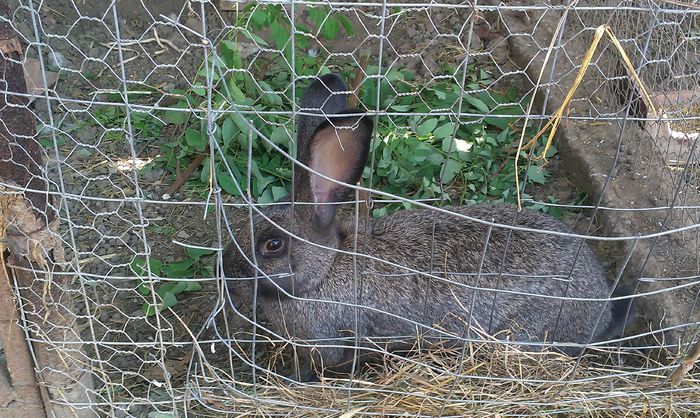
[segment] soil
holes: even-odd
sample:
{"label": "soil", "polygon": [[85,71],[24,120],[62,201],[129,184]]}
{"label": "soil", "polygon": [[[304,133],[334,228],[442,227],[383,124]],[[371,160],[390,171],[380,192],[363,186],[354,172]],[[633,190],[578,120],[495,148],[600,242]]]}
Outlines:
{"label": "soil", "polygon": [[[115,394],[113,402],[104,401],[100,412],[126,416],[139,416],[172,406],[172,397],[186,393],[181,380],[204,371],[188,369],[193,335],[200,341],[199,348],[222,376],[243,372],[225,341],[235,341],[233,333],[246,331],[245,322],[227,307],[213,314],[222,300],[220,283],[204,282],[204,291],[185,294],[174,308],[176,313],[149,317],[142,312],[143,297],[138,293],[130,264],[147,253],[169,263],[185,256],[181,243],[216,248],[227,241],[225,229],[219,238],[216,213],[203,205],[201,195],[180,192],[163,201],[163,193],[173,180],[169,173],[154,171],[139,173],[129,169],[129,161],[152,158],[159,153],[159,145],[169,139],[166,133],[153,138],[139,136],[130,141],[100,126],[92,111],[106,91],[123,91],[125,82],[130,90],[146,84],[161,91],[145,98],[143,104],[159,105],[174,88],[187,88],[203,59],[202,42],[189,31],[201,31],[201,18],[190,11],[184,1],[160,2],[121,1],[116,3],[118,17],[116,26],[108,1],[70,2],[51,0],[41,2],[38,14],[41,25],[42,55],[47,65],[60,60],[60,79],[50,102],[38,98],[33,105],[38,121],[53,128],[65,142],[47,153],[47,168],[53,191],[61,193],[62,236],[68,250],[66,256],[85,286],[85,292],[77,295],[76,313],[81,321],[92,322],[83,333],[87,341],[98,341],[101,361],[94,364]],[[383,60],[395,66],[415,69],[418,75],[429,79],[439,63],[463,61],[466,42],[471,37],[473,58],[483,69],[494,73],[496,90],[515,81],[503,75],[513,70],[502,34],[479,23],[470,35],[467,9],[434,8],[430,12],[418,9],[396,16],[389,14],[385,22],[389,40],[383,45]],[[553,177],[546,186],[525,190],[540,201],[553,194],[561,204],[576,204],[580,195],[569,181],[558,156],[548,164]],[[235,18],[235,12],[223,12],[207,6],[207,34],[215,40],[225,23]],[[362,49],[378,50],[379,40],[364,41],[359,37],[332,44],[332,51],[358,53]],[[379,33],[380,8],[361,8],[354,17],[371,34]],[[16,28],[29,40],[35,39],[28,11],[20,7],[12,17]],[[585,214],[567,214],[563,219],[580,232],[585,232],[591,221]],[[118,28],[123,44],[121,52],[113,43]],[[181,23],[181,28],[165,23],[161,14]],[[235,209],[228,207],[222,225],[234,216]],[[27,50],[28,57],[40,55],[35,45]],[[601,258],[609,265],[612,256],[602,249]],[[87,345],[88,355],[94,359],[93,345]],[[258,350],[258,362],[263,365],[263,350]]]}

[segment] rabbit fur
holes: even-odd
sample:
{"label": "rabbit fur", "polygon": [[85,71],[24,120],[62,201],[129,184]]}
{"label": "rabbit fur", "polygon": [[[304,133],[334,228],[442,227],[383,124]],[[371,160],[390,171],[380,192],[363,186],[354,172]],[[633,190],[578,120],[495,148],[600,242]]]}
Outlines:
{"label": "rabbit fur", "polygon": [[[313,379],[315,371],[348,371],[352,363],[356,337],[363,348],[374,347],[368,338],[383,338],[387,351],[409,348],[419,334],[436,338],[476,337],[469,326],[478,327],[490,333],[509,329],[511,340],[525,343],[552,342],[584,344],[603,339],[614,322],[611,304],[605,301],[613,293],[602,267],[587,244],[580,239],[494,227],[438,211],[424,210],[403,211],[356,225],[355,217],[336,211],[337,205],[323,204],[351,200],[354,190],[319,177],[298,165],[295,169],[294,205],[286,203],[265,208],[252,217],[254,239],[250,234],[250,218],[241,222],[224,254],[224,272],[228,278],[257,277],[257,280],[229,280],[235,297],[250,300],[257,290],[257,306],[270,321],[271,331],[285,338],[295,337],[301,343],[297,348],[303,379]],[[361,112],[345,110],[347,87],[337,75],[329,74],[313,80],[301,99],[302,112],[314,112],[299,118],[297,153],[299,162],[342,183],[353,185],[360,179],[367,159],[373,126],[369,116],[357,116]],[[445,208],[452,212],[481,220],[540,230],[571,232],[569,228],[548,215],[501,204],[481,204]],[[562,347],[565,352],[577,353],[578,347]],[[415,272],[429,272],[433,278]],[[502,289],[507,294],[488,289]]]}

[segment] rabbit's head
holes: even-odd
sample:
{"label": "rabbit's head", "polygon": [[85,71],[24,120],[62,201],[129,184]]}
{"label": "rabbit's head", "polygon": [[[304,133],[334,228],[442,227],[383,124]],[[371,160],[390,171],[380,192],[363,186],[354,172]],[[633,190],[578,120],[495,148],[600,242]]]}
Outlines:
{"label": "rabbit's head", "polygon": [[[242,222],[234,232],[235,241],[229,246],[224,256],[225,273],[230,277],[257,277],[260,297],[304,296],[320,286],[332,265],[334,252],[347,237],[341,226],[343,221],[336,219],[338,203],[349,200],[354,191],[343,184],[355,185],[361,177],[367,159],[373,128],[372,119],[356,110],[340,109],[331,89],[325,86],[323,77],[314,81],[302,97],[302,104],[321,109],[325,116],[302,115],[299,120],[299,132],[297,146],[298,163],[295,167],[293,201],[280,202],[253,214],[252,221]],[[336,75],[332,80],[336,89],[345,87]]]}

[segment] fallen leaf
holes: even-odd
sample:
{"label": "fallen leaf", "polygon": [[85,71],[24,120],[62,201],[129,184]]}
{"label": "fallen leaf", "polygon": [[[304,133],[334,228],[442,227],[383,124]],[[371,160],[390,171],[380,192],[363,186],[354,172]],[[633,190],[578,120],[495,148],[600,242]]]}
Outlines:
{"label": "fallen leaf", "polygon": [[[53,88],[58,79],[58,74],[50,71],[45,71],[47,85],[42,78],[42,69],[40,61],[37,59],[31,58],[27,58],[23,66],[24,70],[26,87],[29,94],[36,95],[42,94],[48,88]],[[35,98],[30,96],[29,100],[30,104]]]}

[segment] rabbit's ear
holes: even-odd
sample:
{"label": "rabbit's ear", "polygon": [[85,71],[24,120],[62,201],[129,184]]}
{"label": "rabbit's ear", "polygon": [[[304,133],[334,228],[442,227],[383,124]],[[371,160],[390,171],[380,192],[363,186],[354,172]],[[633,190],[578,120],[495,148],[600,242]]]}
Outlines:
{"label": "rabbit's ear", "polygon": [[[354,185],[358,182],[363,172],[367,160],[373,129],[373,124],[369,116],[353,117],[347,117],[337,117],[327,121],[319,126],[311,138],[309,145],[309,159],[307,163],[311,171],[308,177],[308,185],[300,185],[300,195],[309,194],[315,204],[313,211],[313,221],[317,227],[324,228],[330,225],[334,219],[337,207],[333,203],[348,199],[351,189],[322,177],[318,173],[343,183]],[[347,113],[360,112],[356,110]]]}
{"label": "rabbit's ear", "polygon": [[[296,147],[298,160],[305,164],[310,160],[309,151],[309,143],[316,130],[322,123],[326,122],[328,117],[341,113],[347,109],[347,87],[341,78],[336,74],[330,73],[313,80],[306,89],[301,99],[300,111],[305,114],[300,114],[298,118]],[[305,184],[305,174],[297,170],[295,174],[295,184]]]}
{"label": "rabbit's ear", "polygon": [[347,109],[347,87],[341,78],[337,74],[330,73],[313,80],[304,92],[300,105],[300,111],[308,114],[300,114],[298,128],[298,153],[304,155],[308,141],[319,125],[325,121],[327,116],[341,113]]}

